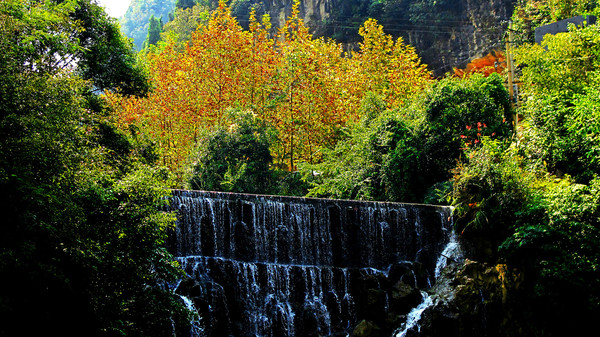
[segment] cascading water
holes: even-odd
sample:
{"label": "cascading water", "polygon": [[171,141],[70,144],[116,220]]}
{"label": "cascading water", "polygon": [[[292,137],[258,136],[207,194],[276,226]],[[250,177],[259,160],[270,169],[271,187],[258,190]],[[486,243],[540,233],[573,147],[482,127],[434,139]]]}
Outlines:
{"label": "cascading water", "polygon": [[[410,330],[416,330],[418,335],[420,331],[419,322],[424,311],[426,310],[434,304],[433,296],[422,290],[422,301],[418,306],[411,310],[401,328],[394,332],[394,337],[405,337]],[[450,229],[450,239],[446,246],[438,258],[435,269],[435,279],[438,279],[446,266],[451,262],[455,262],[460,261],[463,257],[463,253],[460,245],[454,232]]]}
{"label": "cascading water", "polygon": [[[422,301],[418,287],[426,287],[428,275],[435,275],[441,253],[451,240],[450,208],[421,205],[267,196],[178,190],[173,193],[171,207],[178,212],[178,224],[169,239],[168,248],[178,259],[188,276],[176,290],[190,300],[200,315],[207,336],[281,336],[350,335],[359,322],[406,315]],[[398,325],[394,321],[380,324],[382,331],[391,334]]]}

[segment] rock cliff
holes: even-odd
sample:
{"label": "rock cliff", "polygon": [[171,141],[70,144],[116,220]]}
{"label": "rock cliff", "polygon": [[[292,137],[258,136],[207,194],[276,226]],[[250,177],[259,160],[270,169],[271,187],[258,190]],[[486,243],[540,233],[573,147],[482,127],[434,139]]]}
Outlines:
{"label": "rock cliff", "polygon": [[[435,75],[442,75],[456,67],[463,67],[471,59],[482,56],[495,49],[502,49],[504,32],[513,9],[513,0],[442,0],[438,1],[426,0],[409,1],[403,0],[301,0],[300,12],[305,22],[315,36],[323,36],[332,37],[352,48],[359,41],[358,28],[368,17],[377,18],[383,25],[387,32],[397,37],[401,36],[405,42],[414,46],[424,62]],[[239,0],[233,2],[233,7],[238,4],[238,15],[245,15],[239,11],[257,4],[258,13],[269,13],[274,28],[281,27],[292,10],[293,0]]]}

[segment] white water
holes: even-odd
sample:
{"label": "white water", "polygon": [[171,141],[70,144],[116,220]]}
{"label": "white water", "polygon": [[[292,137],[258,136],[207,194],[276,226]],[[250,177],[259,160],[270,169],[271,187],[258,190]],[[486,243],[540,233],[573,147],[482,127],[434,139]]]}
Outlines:
{"label": "white water", "polygon": [[405,337],[408,330],[412,329],[413,327],[417,326],[418,331],[420,331],[420,326],[417,324],[420,320],[422,313],[429,307],[434,304],[431,295],[425,292],[421,292],[423,299],[421,303],[408,314],[406,322],[404,323],[401,331],[396,333],[395,337]]}
{"label": "white water", "polygon": [[[190,325],[190,337],[201,337],[205,334],[203,334],[204,330],[199,318],[196,316],[191,320]],[[197,311],[191,300],[185,296],[179,295],[179,296],[183,301],[186,306],[187,309],[194,313],[198,312]]]}
{"label": "white water", "polygon": [[[298,336],[311,332],[327,335],[352,331],[353,327],[365,314],[359,304],[366,301],[366,296],[355,283],[368,279],[376,281],[380,290],[379,277],[367,277],[383,273],[386,277],[391,265],[400,261],[416,261],[426,266],[428,274],[437,276],[439,268],[434,266],[448,263],[447,259],[437,258],[444,242],[450,241],[449,209],[418,205],[343,201],[229,194],[213,192],[177,191],[173,197],[173,209],[178,211],[179,223],[171,238],[170,250],[178,259],[192,280],[196,280],[202,294],[194,297],[205,327],[203,332],[198,322],[198,335],[219,335],[247,333],[254,336]],[[390,305],[387,291],[381,302],[382,312],[388,312]],[[409,315],[417,325],[421,312],[415,311]],[[450,256],[452,250],[447,247],[442,255]],[[418,281],[415,272],[411,270],[415,285]],[[423,310],[428,306],[424,299]]]}
{"label": "white water", "polygon": [[[418,333],[421,328],[419,324],[422,315],[425,310],[433,305],[434,303],[432,295],[423,291],[421,292],[423,301],[409,313],[405,323],[403,323],[402,327],[394,332],[394,337],[405,337],[408,331],[416,327]],[[452,232],[448,243],[440,255],[437,261],[435,271],[435,279],[437,280],[446,266],[451,262],[455,262],[462,259],[463,253],[455,233]]]}
{"label": "white water", "polygon": [[456,234],[452,231],[449,241],[447,245],[440,255],[437,261],[435,271],[435,280],[441,275],[441,273],[448,264],[448,262],[457,261],[461,259],[463,254],[462,250],[458,241],[457,240]]}

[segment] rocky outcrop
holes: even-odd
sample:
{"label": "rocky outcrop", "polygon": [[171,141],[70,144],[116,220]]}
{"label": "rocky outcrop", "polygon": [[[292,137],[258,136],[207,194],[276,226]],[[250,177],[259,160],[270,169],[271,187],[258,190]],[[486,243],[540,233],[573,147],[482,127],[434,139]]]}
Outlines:
{"label": "rocky outcrop", "polygon": [[[370,16],[381,16],[381,21],[390,34],[403,37],[404,41],[414,46],[424,62],[435,75],[441,75],[452,70],[453,67],[462,67],[474,58],[483,56],[492,50],[503,49],[503,36],[513,9],[513,0],[449,0],[444,2],[451,4],[452,8],[438,8],[432,0],[432,5],[424,10],[423,20],[418,19],[417,11],[413,9],[410,15],[408,9],[394,14],[377,12],[369,13],[351,13],[339,14],[339,8],[344,0],[302,0],[300,10],[302,18],[315,36],[326,36],[332,32],[331,25],[342,26],[357,25],[356,20],[363,20]],[[293,0],[272,0],[268,1],[254,1],[260,3],[258,12],[269,13],[274,28],[281,27],[292,10]],[[355,46],[358,37],[357,32],[347,41],[350,46]],[[370,6],[364,5],[355,7],[364,10]]]}
{"label": "rocky outcrop", "polygon": [[485,55],[492,50],[504,50],[504,34],[507,28],[508,20],[512,14],[512,0],[461,0],[461,9],[457,20],[453,22],[441,20],[435,29],[427,30],[415,30],[408,33],[405,41],[416,48],[424,63],[429,65],[429,69],[436,75],[441,75],[450,71],[455,67],[462,68],[471,60]]}
{"label": "rocky outcrop", "polygon": [[512,270],[503,264],[492,265],[471,260],[466,260],[464,264],[448,267],[431,290],[433,305],[424,311],[418,330],[414,329],[407,332],[406,337],[422,336],[437,337],[455,337],[485,336],[489,337],[512,336],[520,336],[523,330],[519,326],[513,315],[515,311],[514,302],[510,295],[517,293],[523,278],[516,270]]}

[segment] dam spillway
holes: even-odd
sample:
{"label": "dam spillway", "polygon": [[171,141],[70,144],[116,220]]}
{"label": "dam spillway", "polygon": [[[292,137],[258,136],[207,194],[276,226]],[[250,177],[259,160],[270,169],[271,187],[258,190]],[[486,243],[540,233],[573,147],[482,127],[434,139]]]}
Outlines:
{"label": "dam spillway", "polygon": [[178,213],[177,225],[169,237],[167,247],[181,264],[188,277],[178,286],[177,292],[189,299],[200,315],[205,336],[343,336],[351,334],[359,323],[389,317],[389,326],[378,326],[384,334],[393,330],[394,320],[405,315],[421,301],[420,289],[427,288],[434,280],[435,269],[441,253],[452,237],[451,208],[442,206],[256,195],[216,192],[176,190],[172,194],[171,208]]}

